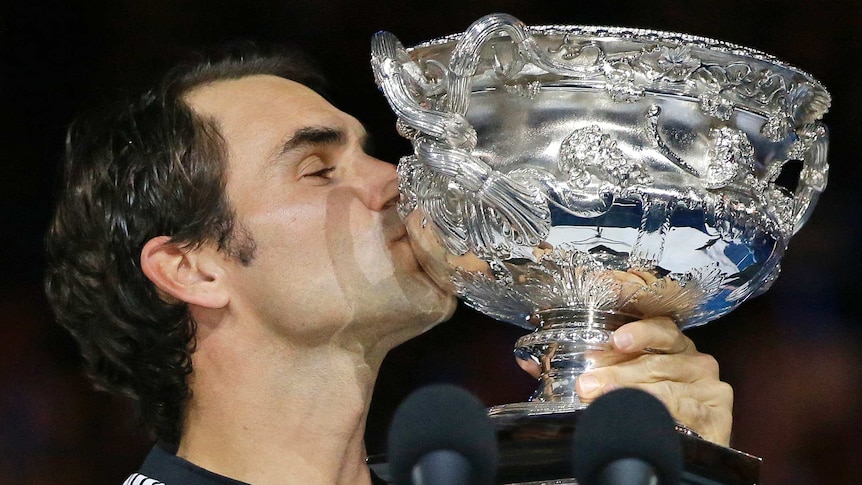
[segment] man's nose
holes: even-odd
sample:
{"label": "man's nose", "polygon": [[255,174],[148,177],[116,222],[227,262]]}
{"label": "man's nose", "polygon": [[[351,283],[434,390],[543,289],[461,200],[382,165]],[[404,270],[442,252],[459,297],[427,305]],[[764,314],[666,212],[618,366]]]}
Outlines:
{"label": "man's nose", "polygon": [[384,210],[394,205],[399,199],[397,174],[395,165],[389,163],[370,156],[365,156],[364,163],[359,164],[359,175],[362,182],[363,197],[368,207],[373,210],[378,211]]}

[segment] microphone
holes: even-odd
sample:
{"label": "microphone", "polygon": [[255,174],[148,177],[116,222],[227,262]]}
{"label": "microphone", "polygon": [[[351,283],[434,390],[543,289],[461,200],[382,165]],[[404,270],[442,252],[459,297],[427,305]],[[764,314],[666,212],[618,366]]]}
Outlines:
{"label": "microphone", "polygon": [[618,389],[600,397],[585,410],[578,420],[574,435],[573,462],[574,475],[580,485],[679,485],[682,468],[682,447],[680,438],[675,430],[675,422],[664,405],[657,399],[646,392],[634,389]]}
{"label": "microphone", "polygon": [[452,385],[432,385],[418,390],[409,396],[396,410],[388,435],[388,454],[391,477],[395,485],[489,485],[493,483],[499,459],[495,430],[483,404],[469,392]]}

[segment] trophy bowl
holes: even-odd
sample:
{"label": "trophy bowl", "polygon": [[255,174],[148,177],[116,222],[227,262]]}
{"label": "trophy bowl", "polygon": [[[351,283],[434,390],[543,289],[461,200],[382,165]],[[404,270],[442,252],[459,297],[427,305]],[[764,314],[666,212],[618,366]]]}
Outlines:
{"label": "trophy bowl", "polygon": [[539,387],[529,402],[493,407],[490,414],[529,416],[572,411],[584,408],[575,391],[576,378],[593,365],[591,353],[607,349],[614,330],[627,322],[654,316],[669,316],[683,329],[710,322],[767,289],[777,276],[788,241],[806,220],[827,180],[827,129],[819,121],[831,105],[828,91],[810,75],[758,51],[702,37],[638,29],[558,25],[529,27],[510,15],[496,14],[481,18],[461,34],[438,38],[406,50],[393,34],[381,31],[372,39],[372,64],[377,82],[397,116],[398,131],[413,143],[414,153],[399,162],[400,215],[405,219],[418,257],[431,276],[477,310],[496,319],[534,330],[517,341],[515,355],[540,364]]}

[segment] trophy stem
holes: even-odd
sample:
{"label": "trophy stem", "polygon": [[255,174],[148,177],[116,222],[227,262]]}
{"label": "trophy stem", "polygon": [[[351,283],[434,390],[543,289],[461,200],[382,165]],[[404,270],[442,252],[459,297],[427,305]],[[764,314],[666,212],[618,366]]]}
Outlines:
{"label": "trophy stem", "polygon": [[539,386],[528,402],[515,403],[492,407],[488,412],[492,416],[505,414],[534,415],[580,410],[586,407],[580,400],[575,389],[577,378],[594,366],[592,353],[609,349],[613,331],[625,324],[639,318],[634,316],[612,311],[586,310],[567,308],[555,308],[537,312],[530,318],[539,326],[534,332],[518,339],[515,350],[516,358],[538,363],[540,367]]}

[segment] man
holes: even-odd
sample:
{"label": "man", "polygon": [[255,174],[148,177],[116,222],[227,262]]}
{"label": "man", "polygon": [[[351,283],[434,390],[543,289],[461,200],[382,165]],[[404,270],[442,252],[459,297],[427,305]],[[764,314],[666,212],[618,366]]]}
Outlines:
{"label": "man", "polygon": [[[71,126],[67,142],[66,185],[48,236],[49,269],[46,286],[59,320],[77,337],[97,385],[136,399],[144,422],[161,442],[127,483],[369,484],[373,480],[365,465],[364,426],[376,374],[388,350],[451,316],[455,300],[434,285],[416,262],[404,227],[396,215],[397,183],[394,167],[365,153],[363,125],[314,92],[319,79],[291,57],[246,52],[206,61],[170,73],[160,88],[133,102]],[[611,365],[582,378],[579,389],[588,400],[619,386],[640,386],[667,402],[675,417],[713,441],[728,443],[732,392],[719,379],[715,360],[698,352],[668,319],[632,322],[616,333],[617,349],[602,359]],[[643,353],[647,347],[664,351],[664,355]]]}

